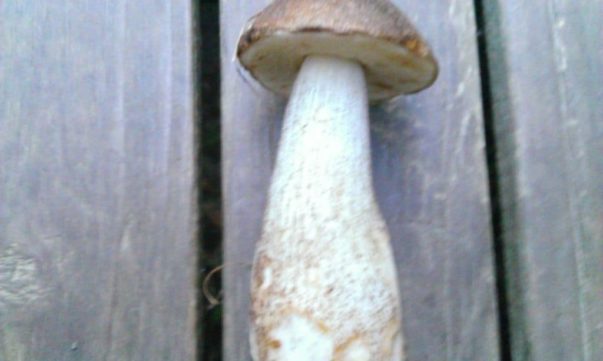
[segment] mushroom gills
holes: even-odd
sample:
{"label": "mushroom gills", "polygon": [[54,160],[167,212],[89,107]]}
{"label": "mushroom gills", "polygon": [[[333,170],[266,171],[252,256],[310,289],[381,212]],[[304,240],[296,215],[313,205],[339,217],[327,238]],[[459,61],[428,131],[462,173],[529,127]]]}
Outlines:
{"label": "mushroom gills", "polygon": [[272,36],[258,41],[240,57],[242,62],[246,64],[249,71],[257,80],[271,90],[288,96],[302,64],[309,55],[317,55],[337,57],[354,61],[362,65],[366,73],[368,92],[371,101],[384,100],[403,93],[412,93],[420,90],[433,81],[437,72],[437,63],[428,62],[402,46],[391,41],[360,34],[328,34],[317,32],[301,32],[297,33],[277,32]]}

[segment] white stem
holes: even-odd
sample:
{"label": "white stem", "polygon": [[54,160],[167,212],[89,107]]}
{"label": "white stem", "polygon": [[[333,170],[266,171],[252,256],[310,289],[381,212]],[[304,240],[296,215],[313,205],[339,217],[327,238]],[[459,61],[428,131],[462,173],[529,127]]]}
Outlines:
{"label": "white stem", "polygon": [[362,67],[355,62],[329,57],[313,56],[305,61],[298,76],[287,108],[282,136],[271,186],[262,235],[257,247],[252,284],[252,350],[256,361],[382,361],[402,361],[402,342],[398,292],[393,259],[386,227],[375,201],[371,178],[366,84]]}

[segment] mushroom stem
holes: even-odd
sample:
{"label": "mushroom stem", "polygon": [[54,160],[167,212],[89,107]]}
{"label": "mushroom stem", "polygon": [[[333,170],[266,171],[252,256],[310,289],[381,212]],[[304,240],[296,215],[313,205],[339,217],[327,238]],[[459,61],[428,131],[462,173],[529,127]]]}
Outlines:
{"label": "mushroom stem", "polygon": [[313,222],[321,222],[335,217],[340,220],[363,216],[374,204],[370,175],[368,117],[366,87],[362,67],[357,63],[335,58],[313,56],[305,60],[297,79],[285,115],[282,137],[270,192],[270,204],[267,215],[267,221],[293,217],[308,218],[308,210],[314,215]]}
{"label": "mushroom stem", "polygon": [[261,237],[257,247],[252,280],[252,353],[256,361],[304,360],[321,361],[341,360],[346,361],[379,360],[398,361],[402,359],[399,300],[394,263],[386,227],[375,200],[371,177],[367,90],[363,68],[358,63],[334,57],[312,56],[305,60],[295,83],[287,109]]}

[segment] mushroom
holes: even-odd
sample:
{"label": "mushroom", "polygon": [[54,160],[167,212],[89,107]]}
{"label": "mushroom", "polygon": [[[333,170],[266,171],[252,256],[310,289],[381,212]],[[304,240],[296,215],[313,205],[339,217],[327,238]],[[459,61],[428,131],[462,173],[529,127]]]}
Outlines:
{"label": "mushroom", "polygon": [[403,359],[403,342],[398,284],[388,231],[375,199],[371,178],[368,103],[422,90],[434,82],[439,70],[428,46],[405,16],[388,0],[277,0],[250,20],[239,41],[237,53],[239,61],[255,79],[274,92],[290,96],[270,188],[261,237],[257,244],[252,274],[250,335],[253,360],[259,361],[383,361],[399,361]]}

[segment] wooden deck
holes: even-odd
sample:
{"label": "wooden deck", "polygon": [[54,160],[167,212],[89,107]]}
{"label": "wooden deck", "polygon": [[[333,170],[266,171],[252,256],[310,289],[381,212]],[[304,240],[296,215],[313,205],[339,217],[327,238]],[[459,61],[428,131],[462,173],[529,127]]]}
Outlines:
{"label": "wooden deck", "polygon": [[[433,88],[371,108],[372,167],[376,193],[393,239],[403,306],[407,361],[602,361],[603,349],[603,0],[461,0],[441,1],[395,0],[425,35],[440,62],[440,76]],[[198,312],[200,263],[198,255],[199,228],[198,95],[195,86],[200,70],[195,65],[197,14],[192,1],[182,0],[25,0],[0,2],[0,361],[193,361],[202,359],[200,349],[215,346],[201,341]],[[286,100],[275,96],[241,76],[233,59],[237,39],[244,22],[267,4],[268,0],[221,0],[221,47],[213,51],[221,58],[222,158],[224,235],[223,360],[250,360],[247,324],[251,262],[260,227]]]}
{"label": "wooden deck", "polygon": [[592,361],[603,360],[603,86],[603,1],[581,0],[522,1],[518,0],[496,1],[487,0],[485,4],[489,90],[491,94],[491,112],[497,160],[496,165],[501,226],[499,230],[503,244],[512,355],[514,360],[569,360]]}
{"label": "wooden deck", "polygon": [[0,2],[0,361],[195,360],[196,347],[196,210],[194,153],[191,8],[187,0],[164,1],[86,0],[47,1],[30,0]]}

